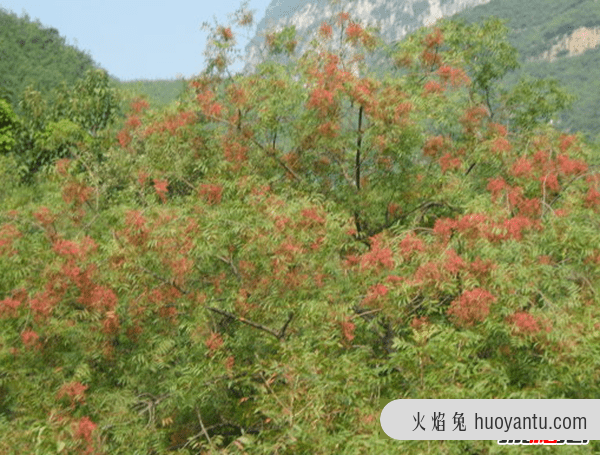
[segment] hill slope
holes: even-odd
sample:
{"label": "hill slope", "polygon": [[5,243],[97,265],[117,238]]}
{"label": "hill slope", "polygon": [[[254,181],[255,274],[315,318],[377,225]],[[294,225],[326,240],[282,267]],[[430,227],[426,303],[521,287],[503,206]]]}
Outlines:
{"label": "hill slope", "polygon": [[[581,131],[590,139],[596,139],[600,133],[600,124],[598,120],[600,61],[600,3],[595,0],[535,0],[524,2],[516,0],[466,1],[461,0],[439,1],[430,0],[401,2],[379,0],[353,1],[344,3],[344,10],[361,19],[364,25],[378,25],[382,39],[392,45],[400,41],[409,33],[442,17],[451,17],[479,23],[491,16],[505,19],[510,30],[509,41],[519,50],[521,69],[508,74],[502,82],[503,87],[512,86],[523,74],[541,78],[555,78],[578,98],[571,110],[562,113],[558,127],[567,132]],[[305,1],[272,1],[266,11],[266,15],[258,25],[256,35],[246,47],[246,70],[250,72],[261,59],[265,36],[268,31],[279,30],[286,26],[295,26],[300,37],[306,33],[310,36],[323,21],[331,20],[342,8],[327,1]],[[295,55],[301,55],[308,47],[308,40],[300,38]],[[376,66],[384,70],[380,60]]]}
{"label": "hill slope", "polygon": [[0,9],[0,97],[4,98],[16,107],[18,98],[28,85],[33,85],[36,90],[46,93],[59,86],[63,80],[70,86],[83,76],[87,70],[100,67],[89,54],[67,44],[65,38],[60,35],[57,29],[43,26],[38,20],[32,22],[27,14],[20,18],[14,13]]}

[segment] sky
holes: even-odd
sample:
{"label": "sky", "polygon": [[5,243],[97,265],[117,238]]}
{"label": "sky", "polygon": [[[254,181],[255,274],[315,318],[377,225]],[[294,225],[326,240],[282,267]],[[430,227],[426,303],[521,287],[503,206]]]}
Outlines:
{"label": "sky", "polygon": [[[204,67],[204,51],[208,33],[200,28],[203,22],[214,24],[213,17],[221,24],[227,24],[228,14],[235,12],[241,6],[241,0],[197,0],[193,1],[177,0],[164,1],[144,0],[0,0],[0,8],[16,13],[20,17],[27,13],[31,21],[39,20],[43,26],[57,29],[66,42],[89,54],[97,64],[122,81],[141,79],[175,79],[182,76],[188,78],[201,72]],[[257,24],[263,17],[270,0],[248,0],[248,9],[254,10],[254,28],[241,30],[247,37],[239,36],[238,47],[243,50],[248,41],[254,34]],[[243,64],[239,63],[233,69],[241,69]]]}

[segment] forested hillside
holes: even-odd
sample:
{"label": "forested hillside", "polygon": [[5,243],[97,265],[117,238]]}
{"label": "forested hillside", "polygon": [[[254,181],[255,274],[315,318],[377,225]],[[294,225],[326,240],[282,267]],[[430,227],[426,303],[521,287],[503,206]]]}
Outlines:
{"label": "forested hillside", "polygon": [[[87,71],[93,69],[100,69],[100,65],[86,52],[79,50],[76,46],[68,45],[65,38],[54,28],[45,26],[37,20],[33,20],[26,14],[21,16],[0,8],[0,96],[11,104],[18,113],[20,109],[19,103],[26,88],[30,87],[49,98],[54,90],[64,85],[71,86],[82,79]],[[131,81],[123,82],[109,75],[110,87],[117,87],[128,92],[146,96],[152,105],[165,106],[176,99],[181,94],[183,87],[182,80],[146,81]]]}
{"label": "forested hillside", "polygon": [[[594,38],[600,31],[600,2],[593,0],[534,0],[525,2],[517,0],[497,0],[463,11],[454,17],[469,22],[480,22],[492,16],[506,20],[509,29],[508,40],[519,51],[521,67],[506,77],[502,83],[503,87],[512,87],[521,76],[528,75],[538,78],[554,78],[570,93],[577,97],[571,109],[561,112],[557,127],[564,131],[572,133],[580,131],[590,140],[600,140],[600,40]],[[570,51],[566,45],[559,53],[550,53],[552,48],[576,35],[580,36],[579,43],[572,43]]]}
{"label": "forested hillside", "polygon": [[0,8],[0,96],[17,108],[19,99],[25,88],[31,85],[34,89],[43,93],[48,93],[53,89],[59,87],[63,81],[68,85],[74,84],[78,79],[82,78],[85,71],[99,67],[88,54],[66,44],[65,38],[60,35],[58,30],[44,26],[38,21],[31,21],[28,15],[20,17],[13,13]]}

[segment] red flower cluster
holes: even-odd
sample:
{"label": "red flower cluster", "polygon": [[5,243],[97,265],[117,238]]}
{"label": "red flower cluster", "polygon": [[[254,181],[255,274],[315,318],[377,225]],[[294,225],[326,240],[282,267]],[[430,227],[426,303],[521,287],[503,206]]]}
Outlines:
{"label": "red flower cluster", "polygon": [[168,265],[174,277],[176,283],[183,284],[184,278],[192,269],[194,263],[192,259],[185,257],[178,257],[180,258],[169,260]]}
{"label": "red flower cluster", "polygon": [[359,24],[355,23],[350,23],[346,29],[346,34],[348,38],[351,42],[355,43],[360,39],[363,32],[363,29]]}
{"label": "red flower cluster", "polygon": [[444,89],[440,83],[436,81],[430,80],[425,83],[423,96],[431,94],[439,94],[444,92]]}
{"label": "red flower cluster", "polygon": [[524,229],[529,229],[537,225],[531,219],[524,216],[519,215],[512,218],[508,219],[504,221],[504,226],[507,232],[505,238],[512,238],[517,240],[521,240]]}
{"label": "red flower cluster", "polygon": [[230,140],[228,138],[224,138],[222,142],[222,147],[225,159],[229,162],[235,164],[235,168],[238,169],[247,161],[247,153],[249,149],[245,146],[239,143],[238,141]]}
{"label": "red flower cluster", "polygon": [[140,119],[137,115],[133,115],[133,116],[128,117],[125,123],[125,126],[130,129],[134,129],[140,126],[141,126],[142,123]]}
{"label": "red flower cluster", "polygon": [[585,200],[585,205],[588,207],[592,207],[597,205],[600,204],[600,193],[597,189],[593,187],[589,187],[588,190]]}
{"label": "red flower cluster", "polygon": [[465,326],[471,326],[478,322],[483,322],[488,315],[490,310],[490,305],[496,301],[496,298],[485,289],[477,288],[472,290],[463,292],[459,299],[453,301],[448,309],[447,314],[455,319],[458,325]]}
{"label": "red flower cluster", "polygon": [[379,298],[387,295],[389,290],[385,285],[381,284],[376,284],[370,288],[368,292],[366,297],[362,300],[362,305],[369,306],[373,303],[378,302]]}
{"label": "red flower cluster", "polygon": [[422,52],[421,57],[421,59],[425,65],[432,67],[441,65],[442,61],[441,56],[436,52],[432,52],[427,49],[426,49]]}
{"label": "red flower cluster", "polygon": [[217,102],[214,102],[215,94],[210,90],[207,89],[198,94],[196,98],[201,107],[202,111],[206,116],[213,117],[218,117],[223,109],[221,105]]}
{"label": "red flower cluster", "polygon": [[57,395],[57,399],[61,399],[66,396],[68,397],[71,403],[71,407],[74,407],[76,403],[79,404],[83,404],[85,401],[85,392],[89,387],[80,383],[80,382],[75,381],[64,384],[59,391]]}
{"label": "red flower cluster", "polygon": [[338,24],[340,25],[349,20],[350,16],[349,13],[345,12],[342,12],[338,14]]}
{"label": "red flower cluster", "polygon": [[496,123],[491,122],[488,126],[489,132],[489,133],[493,135],[495,134],[499,136],[503,137],[507,135],[507,128],[503,125]]}
{"label": "red flower cluster", "polygon": [[216,351],[221,348],[224,342],[220,334],[215,332],[211,332],[208,338],[206,339],[205,344],[208,349],[209,349],[210,353],[209,355],[211,355]]}
{"label": "red flower cluster", "polygon": [[130,107],[133,111],[134,113],[138,114],[149,107],[149,103],[145,100],[141,98],[136,98],[130,103]]}
{"label": "red flower cluster", "polygon": [[551,173],[540,177],[539,179],[541,183],[541,192],[545,192],[549,190],[556,192],[560,192],[560,185],[558,181],[558,177],[555,173]]}
{"label": "red flower cluster", "polygon": [[17,252],[12,249],[13,243],[16,239],[22,236],[22,235],[16,226],[10,223],[3,225],[0,229],[0,255],[7,254],[14,254]]}
{"label": "red flower cluster", "polygon": [[574,135],[567,135],[563,134],[560,138],[560,142],[559,147],[562,153],[566,152],[573,144],[577,139],[578,138]]}
{"label": "red flower cluster", "polygon": [[563,154],[559,154],[556,160],[561,173],[567,176],[572,175],[579,175],[585,173],[588,169],[588,165],[584,162],[580,160],[572,160],[567,156]]}
{"label": "red flower cluster", "polygon": [[502,176],[494,179],[490,179],[486,189],[492,193],[492,201],[495,201],[499,195],[501,191],[509,187],[509,186]]}
{"label": "red flower cluster", "polygon": [[497,137],[499,138],[494,139],[491,144],[491,149],[492,153],[499,155],[510,152],[511,150],[511,145],[509,141],[504,137]]}
{"label": "red flower cluster", "polygon": [[[541,225],[539,220],[533,220],[523,215],[527,212],[532,213],[539,209],[538,200],[519,200],[520,205],[520,209],[523,213],[511,218],[505,219],[502,223],[493,221],[484,214],[469,214],[464,216],[459,220],[455,220],[447,218],[441,218],[437,219],[433,230],[435,234],[441,237],[444,242],[448,241],[453,231],[460,232],[468,238],[474,240],[479,238],[483,238],[493,242],[512,239],[521,240],[524,230],[533,228],[540,229]],[[504,234],[500,233],[504,230]]]}
{"label": "red flower cluster", "polygon": [[63,297],[68,285],[65,281],[47,282],[44,290],[36,293],[29,301],[29,306],[33,313],[36,321],[41,320],[49,316],[57,305],[59,304]]}
{"label": "red flower cluster", "polygon": [[201,184],[200,186],[199,195],[204,198],[209,205],[214,205],[220,203],[222,198],[223,188],[222,186],[214,184]]}
{"label": "red flower cluster", "polygon": [[6,298],[0,301],[0,317],[4,318],[11,317],[17,317],[17,311],[22,302],[19,300],[12,298]]}
{"label": "red flower cluster", "polygon": [[146,224],[146,220],[143,216],[141,212],[136,210],[133,210],[126,212],[126,223],[127,227],[125,231],[125,234],[129,242],[136,245],[141,245],[141,243],[146,241],[148,237],[149,230]]}
{"label": "red flower cluster", "polygon": [[160,198],[163,203],[166,203],[166,194],[168,191],[168,180],[163,180],[153,179],[155,191]]}
{"label": "red flower cluster", "polygon": [[92,434],[97,427],[97,425],[91,421],[89,417],[83,416],[75,426],[74,433],[74,437],[77,439],[84,440],[89,443],[91,443]]}
{"label": "red flower cluster", "polygon": [[438,136],[432,137],[428,139],[423,147],[423,153],[425,156],[429,156],[433,158],[439,155],[440,151],[442,151],[445,145],[445,139],[442,135]]}
{"label": "red flower cluster", "polygon": [[515,177],[530,177],[533,167],[533,163],[526,157],[520,157],[513,165],[511,169],[511,174]]}
{"label": "red flower cluster", "polygon": [[443,44],[444,38],[441,29],[435,28],[433,32],[424,37],[423,43],[426,47],[430,49]]}
{"label": "red flower cluster", "polygon": [[539,198],[533,198],[531,199],[523,199],[519,205],[518,204],[519,213],[524,216],[533,217],[540,217],[542,208],[541,206],[541,202]]}
{"label": "red flower cluster", "polygon": [[412,256],[413,252],[417,251],[422,252],[425,250],[425,245],[423,241],[419,238],[415,236],[413,232],[411,231],[401,240],[399,245],[400,247],[401,253],[404,259],[407,260]]}
{"label": "red flower cluster", "polygon": [[349,319],[351,318],[347,318],[341,323],[342,333],[344,337],[347,341],[351,341],[355,338],[354,332],[356,327],[354,323]]}
{"label": "red flower cluster", "polygon": [[56,163],[56,169],[58,174],[64,177],[66,177],[68,173],[69,165],[70,167],[71,160],[67,158],[60,158]]}
{"label": "red flower cluster", "polygon": [[383,247],[382,242],[381,234],[371,237],[371,250],[363,255],[360,260],[361,266],[364,269],[378,268],[382,266],[391,269],[395,266],[391,249],[387,247]]}
{"label": "red flower cluster", "polygon": [[321,225],[325,223],[325,218],[321,215],[318,213],[316,208],[306,208],[308,209],[303,209],[301,213],[301,216],[311,224],[319,224]]}
{"label": "red flower cluster", "polygon": [[410,324],[410,325],[414,330],[418,330],[422,327],[425,327],[429,325],[430,321],[429,321],[427,316],[424,316],[420,317],[414,317]]}
{"label": "red flower cluster", "polygon": [[22,332],[21,333],[21,339],[23,343],[27,348],[31,348],[38,347],[39,335],[34,331],[30,329],[27,329]]}
{"label": "red flower cluster", "polygon": [[442,173],[446,173],[448,170],[452,170],[459,169],[462,165],[462,160],[458,157],[454,157],[449,153],[447,153],[440,157],[438,161],[441,167]]}
{"label": "red flower cluster", "polygon": [[[197,122],[197,114],[193,111],[182,111],[175,115],[168,116],[161,122],[154,123],[146,128],[143,133],[144,138],[156,133],[161,133],[167,130],[172,137],[179,133],[180,129],[187,125],[191,125]],[[220,107],[217,114],[211,111],[209,113],[205,112],[206,115],[211,115],[211,113],[217,116],[220,112]],[[211,104],[210,109],[216,109]]]}
{"label": "red flower cluster", "polygon": [[[465,133],[469,134],[479,127],[484,118],[489,117],[489,112],[484,106],[480,105],[472,108],[467,109],[464,116],[460,120],[464,127]],[[501,149],[506,147],[505,143],[500,143],[496,145]]]}
{"label": "red flower cluster", "polygon": [[465,261],[458,255],[454,249],[451,248],[446,251],[445,256],[446,254],[446,260],[444,264],[444,267],[446,271],[453,275],[457,274],[460,271],[466,267]]}
{"label": "red flower cluster", "polygon": [[313,108],[318,109],[322,116],[326,116],[329,111],[334,107],[334,93],[328,90],[321,88],[315,88],[312,92],[309,100],[307,104],[307,108]]}
{"label": "red flower cluster", "polygon": [[[529,313],[525,312],[517,312],[508,318],[508,322],[514,325],[513,333],[519,335],[525,336],[529,335],[533,335],[540,332],[542,329],[542,324],[540,320]],[[546,330],[548,333],[551,329],[551,325],[546,325]]]}
{"label": "red flower cluster", "polygon": [[419,265],[414,275],[412,282],[417,285],[423,284],[424,285],[435,284],[439,284],[443,282],[444,276],[443,270],[441,270],[439,262],[434,261],[429,261]]}
{"label": "red flower cluster", "polygon": [[222,26],[220,27],[219,27],[218,31],[220,35],[223,39],[225,41],[229,41],[233,39],[233,33],[230,27],[227,28]]}
{"label": "red flower cluster", "polygon": [[436,71],[442,82],[446,85],[450,84],[453,87],[458,87],[462,85],[466,86],[471,83],[469,78],[463,69],[446,66],[442,66]]}
{"label": "red flower cluster", "polygon": [[132,136],[126,128],[121,129],[117,134],[117,139],[121,148],[125,148],[129,145],[132,140]]}
{"label": "red flower cluster", "polygon": [[330,39],[332,36],[332,26],[326,23],[324,21],[319,28],[319,32],[320,36],[326,39]]}
{"label": "red flower cluster", "polygon": [[319,126],[317,130],[322,137],[329,138],[335,138],[338,136],[338,132],[340,128],[337,123],[331,121],[327,121]]}
{"label": "red flower cluster", "polygon": [[70,204],[74,202],[79,205],[84,204],[89,198],[92,193],[92,189],[84,184],[76,181],[72,181],[63,186],[62,197],[66,204]]}
{"label": "red flower cluster", "polygon": [[80,297],[78,298],[78,302],[91,309],[102,310],[109,312],[113,311],[117,307],[118,299],[113,290],[104,286],[95,284],[91,284],[91,286],[85,286],[81,291]]}
{"label": "red flower cluster", "polygon": [[43,226],[46,227],[52,224],[56,220],[57,216],[50,211],[47,207],[43,206],[38,209],[38,211],[33,213],[34,218]]}
{"label": "red flower cluster", "polygon": [[98,246],[94,240],[90,236],[85,236],[79,244],[73,241],[61,239],[56,240],[53,245],[53,250],[60,256],[70,260],[77,260],[84,261],[90,253],[96,252]]}
{"label": "red flower cluster", "polygon": [[398,103],[394,109],[394,120],[397,124],[398,123],[403,120],[405,120],[408,115],[412,110],[413,106],[411,102],[407,101],[408,102],[404,102]]}
{"label": "red flower cluster", "polygon": [[227,87],[227,92],[232,104],[239,108],[244,106],[248,99],[248,95],[244,87],[240,87],[234,84]]}

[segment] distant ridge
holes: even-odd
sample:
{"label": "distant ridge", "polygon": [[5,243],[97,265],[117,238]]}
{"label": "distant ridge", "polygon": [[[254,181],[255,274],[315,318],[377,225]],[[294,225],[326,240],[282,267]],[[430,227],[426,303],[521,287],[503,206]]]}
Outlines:
{"label": "distant ridge", "polygon": [[[245,71],[252,71],[257,63],[261,61],[261,52],[264,42],[264,36],[267,31],[280,30],[284,27],[294,25],[300,37],[310,37],[324,21],[328,21],[341,11],[349,12],[352,16],[360,20],[363,25],[380,27],[381,36],[385,42],[390,43],[401,40],[406,35],[422,26],[432,24],[438,19],[451,16],[467,8],[488,3],[491,0],[407,0],[403,1],[391,0],[354,0],[341,3],[334,3],[329,0],[272,0],[265,13],[265,17],[258,23],[256,35],[252,38],[246,47],[246,64]],[[300,55],[308,49],[309,40],[305,39],[298,42],[297,51]]]}

